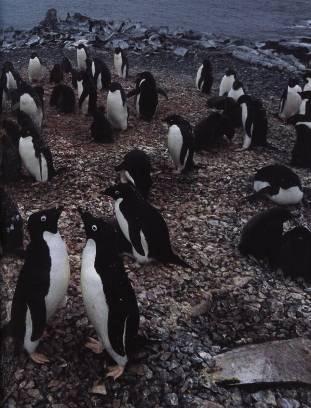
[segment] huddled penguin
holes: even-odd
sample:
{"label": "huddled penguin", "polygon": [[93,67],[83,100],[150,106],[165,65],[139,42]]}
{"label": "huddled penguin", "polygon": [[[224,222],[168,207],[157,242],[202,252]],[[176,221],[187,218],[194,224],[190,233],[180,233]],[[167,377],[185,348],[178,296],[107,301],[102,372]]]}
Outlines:
{"label": "huddled penguin", "polygon": [[296,122],[295,126],[296,134],[296,139],[294,147],[292,153],[291,164],[296,167],[307,168],[311,169],[311,120],[307,121],[300,121]]}
{"label": "huddled penguin", "polygon": [[240,97],[245,94],[245,93],[242,82],[238,80],[235,80],[232,86],[232,87],[228,93],[228,97],[233,99],[233,100],[237,102]]}
{"label": "huddled penguin", "polygon": [[103,193],[115,199],[115,214],[121,230],[128,241],[131,243],[133,255],[139,264],[144,264],[156,260],[162,263],[174,264],[189,267],[189,265],[173,252],[171,246],[168,228],[165,221],[159,211],[146,201],[135,188],[131,183],[120,183],[106,189]]}
{"label": "huddled penguin", "polygon": [[98,58],[94,58],[93,60],[87,60],[87,66],[91,69],[91,73],[97,88],[97,90],[108,89],[111,82],[111,74],[109,69],[106,64],[102,60]]}
{"label": "huddled penguin", "polygon": [[134,149],[125,155],[122,162],[114,168],[116,171],[120,172],[120,179],[121,183],[130,183],[134,185],[144,198],[147,198],[152,184],[151,174],[151,166],[150,159],[146,153],[138,149]]}
{"label": "huddled penguin", "polygon": [[74,113],[75,111],[75,94],[72,88],[69,86],[62,84],[57,84],[53,89],[50,99],[50,106],[55,106],[60,113]]}
{"label": "huddled penguin", "polygon": [[17,71],[14,68],[12,63],[8,61],[4,63],[2,70],[2,74],[1,83],[3,80],[3,82],[5,89],[9,91],[14,89],[18,89],[21,83],[21,78]]}
{"label": "huddled penguin", "polygon": [[257,99],[253,98],[248,95],[241,95],[238,99],[238,104],[241,106],[242,122],[245,134],[244,135],[242,150],[245,150],[255,146],[267,146],[267,139],[268,123],[266,113],[261,101]]}
{"label": "huddled penguin", "polygon": [[247,198],[252,201],[259,197],[268,197],[270,200],[279,205],[294,205],[299,203],[303,198],[303,191],[300,180],[297,174],[295,173],[289,168],[282,165],[277,164],[266,166],[257,171],[254,178],[253,187],[255,193]]}
{"label": "huddled penguin", "polygon": [[282,240],[283,228],[283,224],[287,221],[293,219],[293,215],[286,208],[276,207],[260,213],[251,218],[243,228],[239,245],[240,252],[244,255],[253,255],[257,260],[261,260],[267,258],[271,266],[276,266],[278,260],[278,256]]}
{"label": "huddled penguin", "polygon": [[192,170],[194,166],[193,158],[194,150],[194,140],[193,136],[192,127],[188,121],[178,115],[170,115],[164,119],[164,121],[168,127],[168,132],[167,136],[168,144],[168,150],[176,168],[176,173],[186,172]]}
{"label": "huddled penguin", "polygon": [[128,76],[129,66],[127,57],[124,52],[120,47],[116,47],[114,51],[114,68],[117,75],[125,80]]}
{"label": "huddled penguin", "polygon": [[105,111],[104,107],[98,107],[93,113],[93,121],[91,127],[91,136],[94,141],[98,143],[112,143],[113,141],[113,130],[110,123],[106,117]]}
{"label": "huddled penguin", "polygon": [[296,79],[290,78],[288,82],[288,86],[284,91],[281,98],[280,102],[279,111],[279,117],[284,120],[288,120],[291,117],[298,113],[301,102],[301,98],[299,94],[302,91],[300,86],[298,84]]}
{"label": "huddled penguin", "polygon": [[305,84],[303,90],[304,92],[309,91],[311,91],[311,70],[307,70],[304,75]]}
{"label": "huddled penguin", "polygon": [[30,237],[30,242],[26,250],[25,261],[19,275],[13,299],[11,311],[11,318],[6,330],[8,335],[14,338],[17,344],[21,343],[33,361],[39,364],[43,364],[49,361],[46,356],[36,352],[37,347],[43,335],[47,322],[64,300],[68,288],[70,271],[69,266],[69,260],[66,246],[58,231],[58,222],[62,209],[53,208],[33,213],[28,220],[28,229]]}
{"label": "huddled penguin", "polygon": [[77,66],[79,71],[86,71],[87,67],[87,63],[88,53],[86,46],[82,43],[80,43],[77,47]]}
{"label": "huddled penguin", "polygon": [[213,73],[212,66],[209,60],[205,59],[200,67],[199,67],[197,72],[195,84],[197,89],[203,93],[208,94],[210,93],[213,83]]}
{"label": "huddled penguin", "polygon": [[79,98],[78,104],[80,109],[82,113],[86,115],[95,112],[97,103],[97,93],[96,86],[93,80],[89,75],[85,74],[83,77],[82,84],[82,92]]}
{"label": "huddled penguin", "polygon": [[224,139],[224,135],[230,142],[233,138],[235,133],[235,129],[231,121],[228,116],[222,113],[216,112],[212,112],[208,117],[201,120],[199,122],[194,129],[194,151],[209,150],[219,145]]}
{"label": "huddled penguin", "polygon": [[233,85],[236,79],[237,78],[236,73],[233,69],[228,69],[225,73],[221,80],[219,90],[219,96],[227,96]]}
{"label": "huddled penguin", "polygon": [[4,183],[16,182],[20,179],[21,173],[21,159],[19,153],[19,143],[20,133],[19,126],[14,122],[10,120],[5,120],[2,122],[2,126],[5,131],[5,134],[3,134],[0,144],[0,148],[2,160],[0,160],[0,169],[1,167],[0,175]]}
{"label": "huddled penguin", "polygon": [[304,91],[299,93],[299,94],[301,98],[301,102],[298,115],[302,115],[304,117],[304,121],[311,121],[311,90],[309,91]]}
{"label": "huddled penguin", "polygon": [[112,82],[109,88],[107,99],[107,118],[114,129],[125,130],[127,129],[128,113],[127,103],[126,98],[125,92],[120,84],[116,82]]}
{"label": "huddled penguin", "polygon": [[61,64],[55,64],[52,69],[50,73],[50,77],[49,82],[52,83],[58,84],[63,81],[64,78],[63,69]]}
{"label": "huddled penguin", "polygon": [[161,88],[157,87],[155,79],[153,75],[149,72],[145,71],[146,72],[139,73],[137,76],[135,89],[129,92],[127,95],[128,98],[135,96],[135,103],[137,115],[144,120],[151,121],[156,111],[158,104],[158,94],[162,95],[167,99],[168,99],[167,95]]}
{"label": "huddled penguin", "polygon": [[207,102],[207,106],[214,109],[221,110],[223,114],[227,117],[229,121],[231,127],[238,128],[242,126],[242,120],[241,107],[233,98],[226,96],[217,96],[210,98]]}
{"label": "huddled penguin", "polygon": [[16,254],[21,255],[23,252],[23,221],[17,206],[10,196],[6,192],[0,185],[0,257],[9,254]]}
{"label": "huddled penguin", "polygon": [[41,129],[43,118],[43,107],[42,98],[34,88],[24,83],[21,86],[19,92],[20,95],[19,100],[19,109],[27,114],[32,120],[37,130],[40,131]]}
{"label": "huddled penguin", "polygon": [[30,83],[34,82],[41,81],[43,76],[43,68],[40,60],[37,54],[36,53],[32,53],[30,57],[28,68],[28,75]]}
{"label": "huddled penguin", "polygon": [[136,297],[118,252],[117,241],[115,231],[112,225],[99,218],[95,218],[88,212],[84,212],[80,209],[80,214],[84,224],[87,240],[82,256],[81,269],[81,287],[83,299],[87,314],[97,333],[99,340],[89,338],[86,347],[97,353],[101,353],[104,348],[117,364],[109,369],[107,376],[116,379],[122,375],[128,360],[128,354],[134,347],[137,341],[139,324],[139,312]]}

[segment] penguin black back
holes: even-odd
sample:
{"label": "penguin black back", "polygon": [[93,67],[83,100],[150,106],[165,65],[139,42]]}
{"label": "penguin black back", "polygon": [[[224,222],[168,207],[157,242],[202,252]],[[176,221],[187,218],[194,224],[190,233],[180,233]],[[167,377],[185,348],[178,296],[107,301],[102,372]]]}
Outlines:
{"label": "penguin black back", "polygon": [[292,155],[291,164],[298,167],[305,168],[311,168],[311,121],[307,122],[297,122],[295,127],[296,133],[296,139],[294,147],[292,151]]}
{"label": "penguin black back", "polygon": [[202,92],[206,94],[209,94],[211,90],[213,83],[213,74],[211,62],[207,59],[205,59],[202,65],[201,74],[198,80],[198,89]]}
{"label": "penguin black back", "polygon": [[75,96],[74,92],[72,88],[66,85],[62,84],[57,84],[53,89],[50,99],[50,106],[54,106],[60,111],[58,112],[67,113],[73,113],[75,110]]}
{"label": "penguin black back", "polygon": [[98,107],[93,113],[93,121],[91,127],[91,136],[95,142],[100,143],[112,143],[113,141],[113,130],[110,123],[106,117],[105,111],[104,107]]}
{"label": "penguin black back", "polygon": [[0,143],[2,154],[2,163],[0,160],[0,164],[2,176],[4,182],[13,182],[19,180],[21,173],[21,161],[18,149],[19,140],[20,134],[20,130],[18,125],[14,122],[10,120],[5,120],[1,123],[6,133],[2,136]]}
{"label": "penguin black back", "polygon": [[64,78],[62,65],[60,64],[55,64],[52,69],[50,73],[50,83],[55,83],[57,84],[61,82]]}

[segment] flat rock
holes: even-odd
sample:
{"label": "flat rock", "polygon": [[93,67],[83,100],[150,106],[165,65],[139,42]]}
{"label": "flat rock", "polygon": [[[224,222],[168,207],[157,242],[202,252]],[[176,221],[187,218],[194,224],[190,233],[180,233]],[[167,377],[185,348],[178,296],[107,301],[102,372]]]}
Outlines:
{"label": "flat rock", "polygon": [[188,52],[188,49],[187,49],[183,47],[178,47],[174,50],[174,54],[178,56],[184,57]]}

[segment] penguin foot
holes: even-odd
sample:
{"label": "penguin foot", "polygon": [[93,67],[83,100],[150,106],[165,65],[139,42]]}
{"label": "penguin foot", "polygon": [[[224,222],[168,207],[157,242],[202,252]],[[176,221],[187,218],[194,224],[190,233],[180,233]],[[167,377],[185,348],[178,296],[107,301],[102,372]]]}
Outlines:
{"label": "penguin foot", "polygon": [[44,364],[49,362],[50,361],[45,355],[38,353],[35,352],[30,354],[30,357],[35,363],[40,364]]}
{"label": "penguin foot", "polygon": [[85,345],[85,347],[89,349],[94,352],[94,353],[99,354],[103,352],[104,348],[101,341],[95,339],[91,337],[88,337],[88,341],[89,340]]}
{"label": "penguin foot", "polygon": [[107,377],[113,377],[114,381],[115,380],[120,377],[123,373],[124,371],[124,367],[117,365],[116,366],[108,367],[108,372],[106,376]]}

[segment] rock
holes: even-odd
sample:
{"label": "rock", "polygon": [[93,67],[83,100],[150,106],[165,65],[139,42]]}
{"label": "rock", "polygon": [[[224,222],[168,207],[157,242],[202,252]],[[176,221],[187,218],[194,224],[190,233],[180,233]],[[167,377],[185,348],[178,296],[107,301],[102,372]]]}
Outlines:
{"label": "rock", "polygon": [[297,400],[291,399],[279,398],[277,401],[277,407],[280,408],[299,408],[301,406],[299,402]]}
{"label": "rock", "polygon": [[259,402],[262,402],[270,406],[275,406],[277,405],[275,397],[271,390],[264,390],[262,391],[257,392],[253,394],[252,393],[252,397],[255,401]]}
{"label": "rock", "polygon": [[49,29],[56,30],[58,27],[57,10],[53,8],[52,8],[47,11],[46,16],[40,23],[40,25],[44,27]]}
{"label": "rock", "polygon": [[25,46],[26,45],[30,47],[32,47],[39,44],[41,39],[38,35],[34,35],[26,42]]}
{"label": "rock", "polygon": [[187,49],[183,47],[177,47],[176,49],[175,47],[174,53],[175,55],[183,57],[188,53],[188,49]]}
{"label": "rock", "polygon": [[167,401],[168,406],[178,406],[179,402],[178,403],[178,398],[177,394],[173,393],[170,393],[165,396],[166,403]]}
{"label": "rock", "polygon": [[95,394],[106,395],[107,395],[107,391],[106,387],[104,383],[101,384],[95,383],[91,390],[91,393]]}
{"label": "rock", "polygon": [[198,42],[198,46],[203,49],[216,49],[217,47],[215,41],[211,40],[203,40]]}

